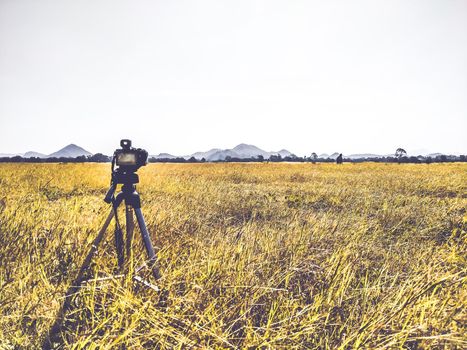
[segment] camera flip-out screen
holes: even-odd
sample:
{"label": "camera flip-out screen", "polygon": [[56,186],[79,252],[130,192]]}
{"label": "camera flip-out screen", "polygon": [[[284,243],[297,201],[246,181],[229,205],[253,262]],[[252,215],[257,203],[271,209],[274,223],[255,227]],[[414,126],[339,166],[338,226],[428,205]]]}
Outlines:
{"label": "camera flip-out screen", "polygon": [[117,165],[121,166],[130,165],[136,165],[137,163],[137,158],[135,153],[131,152],[123,152],[125,153],[121,153],[117,154],[117,158],[116,161]]}

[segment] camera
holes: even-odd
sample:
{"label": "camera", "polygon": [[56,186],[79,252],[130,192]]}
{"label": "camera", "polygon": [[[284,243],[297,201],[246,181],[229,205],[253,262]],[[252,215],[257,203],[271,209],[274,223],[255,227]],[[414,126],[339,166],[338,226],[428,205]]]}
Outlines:
{"label": "camera", "polygon": [[123,139],[120,143],[121,149],[115,150],[111,164],[111,185],[104,199],[104,202],[111,203],[114,197],[114,193],[118,184],[121,184],[125,187],[131,186],[131,188],[140,181],[137,173],[136,172],[141,166],[145,166],[148,161],[148,153],[146,150],[138,148],[138,149],[132,147],[131,140]]}
{"label": "camera", "polygon": [[125,139],[120,141],[121,149],[118,149],[114,152],[113,161],[117,167],[118,166],[121,171],[128,172],[134,172],[138,170],[142,166],[146,165],[148,161],[148,153],[146,150],[138,148],[138,149],[133,148],[131,140]]}

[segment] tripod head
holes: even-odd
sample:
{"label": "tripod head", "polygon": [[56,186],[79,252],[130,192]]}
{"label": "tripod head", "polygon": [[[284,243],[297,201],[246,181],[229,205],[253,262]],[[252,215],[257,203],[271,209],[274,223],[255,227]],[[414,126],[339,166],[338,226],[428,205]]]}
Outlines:
{"label": "tripod head", "polygon": [[138,149],[131,147],[131,140],[125,139],[120,141],[121,149],[116,149],[112,158],[111,167],[111,182],[110,187],[104,199],[105,203],[111,203],[115,192],[117,184],[122,184],[124,189],[129,188],[134,189],[134,185],[139,182],[139,178],[136,172],[141,166],[146,166],[148,159],[148,153],[146,150],[138,148]]}

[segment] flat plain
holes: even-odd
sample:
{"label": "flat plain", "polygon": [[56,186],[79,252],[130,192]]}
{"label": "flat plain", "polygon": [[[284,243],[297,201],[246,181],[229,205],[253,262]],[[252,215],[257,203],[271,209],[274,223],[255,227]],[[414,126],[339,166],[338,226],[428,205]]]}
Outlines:
{"label": "flat plain", "polygon": [[[112,225],[96,256],[90,274],[91,279],[74,298],[74,308],[67,315],[60,337],[61,348],[78,349],[258,348],[337,349],[366,348],[467,348],[467,268],[467,164],[319,164],[254,163],[248,164],[151,164],[139,170],[141,181],[138,186],[149,231],[157,249],[162,278],[156,282],[161,292],[136,285],[129,279],[96,280],[116,273],[116,263]],[[109,164],[0,164],[0,349],[38,348],[53,323],[69,285],[76,275],[93,239],[107,216],[110,207],[102,200],[109,186],[110,170]],[[136,230],[133,250],[138,264],[146,257]]]}

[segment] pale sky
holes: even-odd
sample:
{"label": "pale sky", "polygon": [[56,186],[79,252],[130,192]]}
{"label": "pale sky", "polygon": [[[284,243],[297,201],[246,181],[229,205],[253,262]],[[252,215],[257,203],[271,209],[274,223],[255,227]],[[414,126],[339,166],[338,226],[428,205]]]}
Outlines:
{"label": "pale sky", "polygon": [[121,138],[132,138],[134,146],[146,148],[152,154],[163,152],[182,155],[214,148],[231,148],[240,143],[250,143],[269,151],[285,148],[299,155],[308,155],[312,152],[375,153],[387,154],[399,147],[415,152],[467,153],[467,0],[372,0],[364,1],[234,0],[188,1],[50,0],[0,0],[0,153],[35,151],[49,154],[70,143],[75,143],[92,152],[112,153]]}

